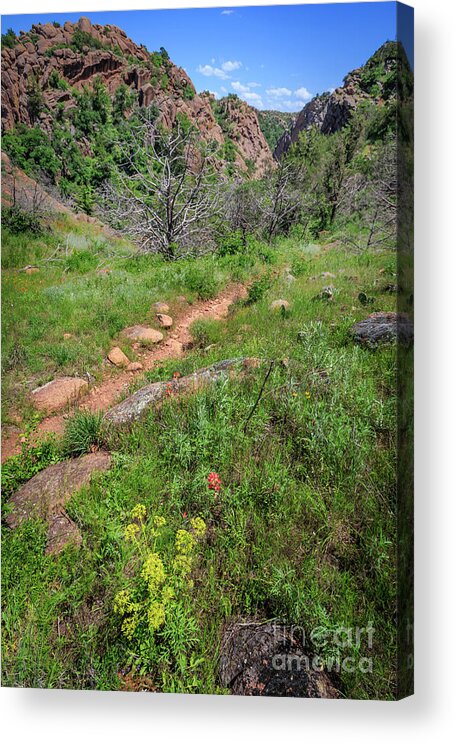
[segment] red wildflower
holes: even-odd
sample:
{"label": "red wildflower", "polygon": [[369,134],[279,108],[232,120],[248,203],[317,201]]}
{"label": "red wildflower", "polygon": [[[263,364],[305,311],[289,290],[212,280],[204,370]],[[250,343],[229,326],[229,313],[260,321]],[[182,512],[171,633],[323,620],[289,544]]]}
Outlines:
{"label": "red wildflower", "polygon": [[221,485],[221,481],[219,475],[215,472],[211,472],[208,476],[207,480],[208,484],[208,488],[216,491],[220,491]]}

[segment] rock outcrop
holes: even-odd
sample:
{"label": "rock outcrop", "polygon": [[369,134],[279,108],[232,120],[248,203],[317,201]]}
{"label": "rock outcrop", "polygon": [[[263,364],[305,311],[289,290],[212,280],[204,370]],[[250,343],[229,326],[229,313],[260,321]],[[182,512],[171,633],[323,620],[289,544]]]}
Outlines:
{"label": "rock outcrop", "polygon": [[[125,85],[133,92],[139,106],[148,107],[153,103],[158,106],[161,121],[168,127],[172,127],[179,113],[183,114],[198,127],[202,139],[223,146],[227,138],[213,112],[213,96],[205,93],[198,95],[187,73],[172,63],[165,52],[151,54],[143,45],[139,46],[126,36],[125,32],[116,26],[92,24],[88,18],[80,18],[77,23],[66,22],[62,27],[51,23],[33,25],[30,31],[19,33],[16,45],[2,47],[2,129],[8,130],[19,124],[33,125],[37,124],[47,132],[51,131],[53,117],[59,108],[66,110],[75,106],[74,92],[80,91],[85,86],[92,87],[95,79],[101,79],[112,97],[121,85]],[[228,106],[228,115],[232,115],[237,150],[236,164],[243,172],[251,169],[249,162],[253,163],[255,174],[260,175],[273,164],[272,153],[260,129],[255,109],[242,102],[240,107]],[[41,99],[40,112],[36,112],[31,104],[31,95],[38,95]]]}
{"label": "rock outcrop", "polygon": [[40,518],[48,523],[48,537],[46,553],[58,553],[65,546],[70,543],[75,546],[79,546],[81,542],[81,535],[76,525],[65,512],[64,507],[73,494],[90,483],[92,477],[95,472],[103,472],[110,468],[112,461],[110,454],[100,452],[57,463],[38,473],[22,486],[13,494],[8,503],[12,510],[7,514],[6,521],[10,528],[15,529],[22,523],[30,518]]}
{"label": "rock outcrop", "polygon": [[200,369],[186,376],[167,381],[156,382],[145,386],[109,410],[104,417],[105,422],[114,427],[127,426],[140,419],[148,410],[161,404],[163,400],[176,394],[194,392],[223,378],[237,375],[249,369],[251,359],[241,358],[220,361],[209,367]]}
{"label": "rock outcrop", "polygon": [[396,98],[396,74],[399,51],[396,42],[386,42],[367,62],[364,66],[350,72],[344,79],[343,85],[334,90],[315,97],[307,103],[300,113],[291,129],[283,134],[278,142],[274,151],[274,159],[280,159],[282,155],[286,153],[290,146],[297,141],[300,133],[314,126],[324,134],[331,134],[343,128],[349,121],[353,113],[363,101],[369,101],[379,105],[384,105],[387,101]]}
{"label": "rock outcrop", "polygon": [[389,312],[375,312],[364,319],[354,324],[351,330],[354,339],[360,344],[372,346],[383,343],[396,341],[398,339],[401,343],[406,344],[412,343],[414,335],[414,328],[412,320],[405,313]]}

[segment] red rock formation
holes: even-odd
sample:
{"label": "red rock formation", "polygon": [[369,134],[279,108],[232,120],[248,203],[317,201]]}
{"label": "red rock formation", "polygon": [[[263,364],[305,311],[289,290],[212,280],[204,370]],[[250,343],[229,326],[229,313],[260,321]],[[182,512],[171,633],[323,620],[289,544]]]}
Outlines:
{"label": "red rock formation", "polygon": [[[52,23],[33,25],[30,31],[19,35],[17,44],[12,48],[2,48],[2,128],[8,130],[20,123],[31,125],[36,123],[30,110],[28,93],[32,83],[38,86],[43,96],[43,109],[38,118],[38,123],[46,130],[50,129],[54,111],[59,103],[67,109],[75,104],[71,89],[81,90],[84,85],[91,87],[98,76],[112,96],[120,85],[124,84],[137,93],[138,104],[145,107],[154,102],[158,105],[161,119],[167,127],[172,126],[178,113],[184,113],[198,127],[204,140],[223,144],[225,137],[213,114],[210,96],[204,94],[198,95],[188,75],[169,60],[165,60],[164,69],[158,70],[146,48],[135,44],[122,30],[112,25],[92,25],[88,18],[81,18],[74,24],[67,22],[61,27],[55,27]],[[272,155],[259,127],[255,111],[245,103],[238,108],[228,106],[233,118],[238,155],[239,170],[248,171],[246,160],[251,160],[255,166],[255,175],[261,175],[273,162]],[[50,76],[56,73],[69,85],[68,91],[50,86]],[[85,39],[81,33],[91,36]],[[162,83],[165,72],[166,84]]]}

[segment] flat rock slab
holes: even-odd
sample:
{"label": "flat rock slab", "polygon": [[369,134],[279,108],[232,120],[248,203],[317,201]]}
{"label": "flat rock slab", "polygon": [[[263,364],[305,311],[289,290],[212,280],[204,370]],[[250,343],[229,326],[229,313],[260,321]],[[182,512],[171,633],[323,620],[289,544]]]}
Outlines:
{"label": "flat rock slab", "polygon": [[287,696],[307,698],[340,698],[339,692],[325,672],[314,668],[311,657],[290,629],[275,623],[258,623],[251,620],[230,625],[225,630],[221,646],[219,668],[219,678],[222,685],[230,689],[233,694],[248,696]]}
{"label": "flat rock slab", "polygon": [[118,367],[127,366],[130,362],[128,357],[123,352],[120,348],[116,346],[110,350],[107,356],[108,360],[114,365]]}
{"label": "flat rock slab", "polygon": [[393,342],[398,338],[401,343],[408,344],[413,341],[414,333],[413,321],[406,315],[402,313],[390,312],[375,312],[352,326],[351,332],[356,342],[367,345],[375,345],[388,342]]}
{"label": "flat rock slab", "polygon": [[29,518],[39,517],[48,523],[48,549],[53,552],[60,551],[63,546],[70,541],[75,544],[80,543],[77,527],[69,518],[64,511],[64,507],[73,494],[84,486],[89,484],[94,473],[105,471],[110,468],[112,461],[110,454],[99,452],[55,464],[38,473],[16,491],[9,500],[12,510],[6,517],[7,524],[13,529]]}
{"label": "flat rock slab", "polygon": [[82,536],[77,526],[64,511],[60,513],[53,515],[50,519],[47,537],[47,545],[45,551],[46,554],[57,554],[61,552],[65,546],[70,545],[79,548],[82,543]]}
{"label": "flat rock slab", "polygon": [[189,375],[168,381],[156,382],[145,386],[120,403],[109,410],[104,417],[104,421],[116,427],[130,424],[139,419],[152,407],[157,406],[166,398],[175,394],[194,391],[215,382],[221,378],[238,374],[242,369],[246,370],[248,366],[247,359],[246,358],[223,360],[208,367],[200,369]]}
{"label": "flat rock slab", "polygon": [[123,330],[123,334],[131,340],[140,342],[142,344],[153,344],[161,342],[165,336],[161,332],[147,326],[141,325],[136,325],[131,327],[130,327]]}
{"label": "flat rock slab", "polygon": [[75,402],[88,387],[88,382],[84,379],[73,377],[63,377],[49,382],[31,392],[31,396],[33,403],[38,410],[45,410],[48,412],[53,412],[62,408],[69,404]]}

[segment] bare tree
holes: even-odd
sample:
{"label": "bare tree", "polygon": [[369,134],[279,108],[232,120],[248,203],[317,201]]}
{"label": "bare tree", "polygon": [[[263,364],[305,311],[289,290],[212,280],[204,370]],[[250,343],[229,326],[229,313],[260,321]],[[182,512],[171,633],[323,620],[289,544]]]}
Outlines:
{"label": "bare tree", "polygon": [[213,176],[209,151],[196,145],[195,132],[177,121],[172,130],[165,130],[154,122],[144,119],[133,133],[133,142],[118,141],[116,145],[120,152],[120,162],[115,178],[104,188],[103,199],[104,209],[113,225],[134,239],[144,251],[159,253],[171,261],[190,254],[199,255],[215,249],[212,233],[213,223],[220,211],[219,184]]}
{"label": "bare tree", "polygon": [[241,181],[230,183],[224,190],[224,206],[223,213],[227,224],[232,231],[241,233],[243,244],[246,245],[246,241],[247,235],[262,231],[263,225],[263,214],[265,206],[265,196],[266,196],[264,184],[259,181]]}
{"label": "bare tree", "polygon": [[346,234],[345,239],[354,247],[359,250],[384,247],[395,247],[397,230],[397,161],[396,144],[392,142],[383,146],[372,164],[371,172],[365,174],[361,173],[354,174],[345,180],[340,199],[340,210],[349,217],[357,216],[362,226],[358,236],[354,237],[350,234]]}
{"label": "bare tree", "polygon": [[269,176],[268,181],[270,185],[269,196],[263,201],[262,208],[266,234],[269,241],[279,232],[287,232],[291,224],[298,220],[301,208],[301,191],[299,182],[303,172],[303,163],[299,163],[283,158],[279,163],[278,168]]}

